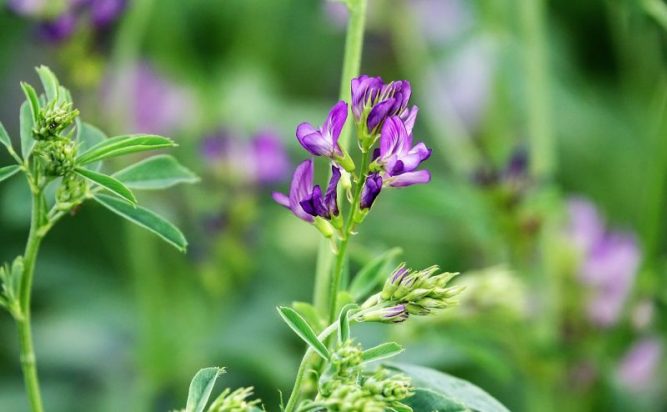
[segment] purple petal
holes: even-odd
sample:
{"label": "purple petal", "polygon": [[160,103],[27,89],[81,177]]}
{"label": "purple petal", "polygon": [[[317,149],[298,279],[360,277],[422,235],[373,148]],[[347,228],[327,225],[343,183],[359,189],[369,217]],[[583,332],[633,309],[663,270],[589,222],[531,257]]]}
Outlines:
{"label": "purple petal", "polygon": [[617,373],[618,379],[623,386],[635,392],[647,389],[650,384],[655,381],[657,371],[661,362],[663,349],[659,339],[655,338],[644,338],[633,345],[623,358],[618,368]]}
{"label": "purple petal", "polygon": [[399,117],[391,116],[384,124],[381,132],[380,141],[380,158],[387,158],[392,155],[399,153],[401,149],[405,146],[405,142],[408,137],[407,132],[403,123]]}
{"label": "purple petal", "polygon": [[302,123],[297,127],[296,136],[301,145],[310,153],[316,156],[328,156],[333,152],[333,147],[331,144],[320,131],[316,129],[309,123]]}
{"label": "purple petal", "polygon": [[360,209],[369,209],[372,205],[379,194],[382,188],[383,182],[382,178],[379,174],[375,173],[370,175],[367,177],[362,190],[360,202]]}
{"label": "purple petal", "polygon": [[419,110],[417,106],[413,106],[405,115],[401,116],[402,119],[404,123],[406,130],[409,135],[412,135],[413,130],[417,115]]}
{"label": "purple petal", "polygon": [[427,170],[420,170],[406,173],[393,177],[389,181],[389,185],[393,187],[403,187],[412,185],[417,184],[424,184],[429,182],[431,178],[430,172]]}
{"label": "purple petal", "polygon": [[38,27],[39,36],[48,41],[57,42],[63,41],[71,35],[76,30],[77,20],[74,14],[67,12],[52,20],[41,23]]}
{"label": "purple petal", "polygon": [[378,127],[382,123],[383,123],[390,112],[395,103],[395,99],[388,99],[374,106],[371,110],[368,116],[367,123],[368,130],[372,131]]}
{"label": "purple petal", "polygon": [[348,114],[348,108],[347,103],[343,101],[339,101],[330,111],[322,130],[325,131],[329,138],[332,148],[338,148],[338,140],[342,129],[346,121]]}
{"label": "purple petal", "polygon": [[332,166],[332,173],[326,193],[324,201],[330,215],[336,216],[339,214],[339,210],[337,202],[337,186],[341,176],[341,173],[339,168],[335,166]]}
{"label": "purple petal", "polygon": [[365,104],[369,101],[374,101],[378,96],[383,85],[383,80],[379,77],[370,77],[365,74],[351,80],[352,111],[358,122],[363,112]]}
{"label": "purple petal", "polygon": [[279,204],[289,209],[290,209],[290,201],[288,197],[285,194],[277,192],[273,192],[272,194],[272,198]]}
{"label": "purple petal", "polygon": [[290,208],[295,215],[306,221],[312,221],[312,216],[305,212],[299,203],[303,200],[309,199],[311,196],[313,177],[313,159],[308,159],[297,166],[293,176],[289,194]]}
{"label": "purple petal", "polygon": [[114,22],[123,12],[126,6],[126,0],[92,0],[90,12],[93,24],[99,28],[103,28]]}

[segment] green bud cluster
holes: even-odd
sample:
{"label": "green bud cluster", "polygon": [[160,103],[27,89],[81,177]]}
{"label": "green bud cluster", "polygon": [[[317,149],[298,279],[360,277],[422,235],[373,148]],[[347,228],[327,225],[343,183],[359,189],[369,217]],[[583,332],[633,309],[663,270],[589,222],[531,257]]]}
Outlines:
{"label": "green bud cluster", "polygon": [[72,125],[75,119],[79,114],[78,110],[73,108],[72,102],[63,102],[59,104],[54,100],[41,110],[39,112],[36,123],[33,129],[33,135],[34,139],[39,141],[55,139],[59,137],[62,132],[67,128]]}
{"label": "green bud cluster", "polygon": [[39,159],[45,174],[49,176],[64,176],[72,172],[75,166],[75,160],[77,153],[77,148],[74,142],[66,137],[58,137],[54,139],[38,141],[34,149],[34,154]]}
{"label": "green bud cluster", "polygon": [[56,199],[58,210],[69,210],[83,202],[87,193],[88,185],[85,179],[73,173],[69,173],[63,177],[61,185],[58,188],[56,192]]}
{"label": "green bud cluster", "polygon": [[410,315],[425,316],[436,310],[444,309],[457,303],[456,297],[461,293],[464,287],[447,287],[449,281],[459,274],[447,272],[436,274],[439,270],[439,266],[432,266],[420,271],[415,271],[406,268],[405,264],[401,264],[394,271],[387,280],[381,292],[370,297],[361,307],[365,310],[364,321],[377,321],[390,322],[403,321]]}
{"label": "green bud cluster", "polygon": [[248,399],[253,393],[253,387],[243,387],[232,391],[227,387],[211,405],[208,410],[208,412],[250,412],[256,409],[255,407],[261,402],[257,399],[249,401]]}
{"label": "green bud cluster", "polygon": [[342,412],[381,412],[401,406],[400,410],[408,410],[408,407],[399,403],[404,399],[412,395],[412,391],[409,379],[402,375],[393,375],[383,369],[379,369],[369,375],[364,371],[363,362],[363,347],[351,340],[339,344],[333,352],[324,372],[320,378],[318,397],[313,401],[303,401],[298,410]]}

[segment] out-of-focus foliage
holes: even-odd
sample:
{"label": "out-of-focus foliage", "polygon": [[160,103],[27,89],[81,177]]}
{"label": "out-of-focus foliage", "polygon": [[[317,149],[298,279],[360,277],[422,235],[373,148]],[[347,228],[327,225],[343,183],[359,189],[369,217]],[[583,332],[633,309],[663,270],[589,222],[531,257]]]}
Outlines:
{"label": "out-of-focus foliage", "polygon": [[[410,79],[421,114],[414,135],[434,150],[428,165],[433,174],[432,184],[385,193],[351,248],[350,273],[356,273],[389,246],[400,246],[416,268],[436,263],[449,270],[464,272],[454,282],[467,288],[460,296],[460,306],[436,318],[397,325],[390,337],[408,348],[398,359],[437,368],[472,381],[514,411],[658,411],[666,409],[667,265],[667,93],[665,4],[659,0],[559,1],[370,0],[362,72],[387,79]],[[213,364],[226,366],[225,387],[254,387],[255,394],[269,405],[278,404],[277,387],[289,391],[303,345],[281,322],[273,307],[310,299],[319,234],[272,203],[271,190],[286,191],[288,172],[300,159],[294,129],[302,121],[318,123],[338,94],[346,18],[341,3],[323,1],[133,0],[101,22],[89,8],[77,9],[61,26],[53,27],[65,9],[40,9],[40,1],[9,0],[0,13],[0,118],[11,136],[19,136],[20,81],[38,82],[31,67],[47,63],[72,90],[83,117],[114,135],[130,132],[161,133],[178,142],[177,157],[203,178],[199,185],[172,189],[167,193],[141,192],[139,201],[179,224],[191,243],[185,256],[89,203],[48,236],[37,264],[33,319],[45,401],[49,411],[163,411],[182,407],[194,371]],[[21,179],[10,179],[0,186],[0,262],[20,255],[29,219],[29,190]],[[0,410],[27,411],[17,357],[16,332],[9,316],[1,316],[0,327]],[[387,330],[365,325],[359,330],[365,348],[386,340]],[[9,165],[9,156],[1,152],[0,167]]]}

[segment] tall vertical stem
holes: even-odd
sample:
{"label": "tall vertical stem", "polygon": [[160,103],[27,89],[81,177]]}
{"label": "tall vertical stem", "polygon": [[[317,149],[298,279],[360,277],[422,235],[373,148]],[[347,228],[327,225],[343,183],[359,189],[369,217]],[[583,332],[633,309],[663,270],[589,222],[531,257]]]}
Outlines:
{"label": "tall vertical stem", "polygon": [[31,327],[31,315],[30,304],[35,264],[37,256],[43,235],[39,231],[43,217],[42,195],[41,190],[33,193],[30,231],[23,258],[24,268],[20,286],[20,294],[21,318],[17,320],[19,339],[21,365],[28,398],[32,412],[42,412],[43,408],[37,372],[36,359],[33,346]]}
{"label": "tall vertical stem", "polygon": [[[339,99],[350,101],[350,84],[352,79],[359,75],[361,63],[367,4],[367,0],[348,0],[349,19],[347,29],[340,88]],[[330,287],[334,271],[332,267],[333,259],[328,240],[323,239],[318,250],[317,267],[314,291],[314,303],[320,315],[327,315],[332,297]],[[339,138],[339,144],[346,151],[349,145],[351,122],[347,122]]]}
{"label": "tall vertical stem", "polygon": [[538,179],[550,179],[555,169],[555,151],[549,104],[549,85],[547,71],[547,60],[544,17],[544,0],[521,0],[520,5],[521,9],[520,22],[525,44],[524,61],[524,67],[526,78],[526,107],[528,115],[528,129],[530,140],[530,151],[531,173]]}

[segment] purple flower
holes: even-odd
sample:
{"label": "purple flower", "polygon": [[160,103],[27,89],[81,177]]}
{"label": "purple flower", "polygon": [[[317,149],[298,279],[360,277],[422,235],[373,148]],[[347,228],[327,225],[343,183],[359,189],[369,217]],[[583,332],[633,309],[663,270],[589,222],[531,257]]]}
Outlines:
{"label": "purple flower", "polygon": [[124,12],[126,5],[126,0],[90,0],[90,16],[94,25],[99,28],[104,28],[117,20],[120,15]]}
{"label": "purple flower", "polygon": [[385,120],[392,116],[397,116],[413,125],[417,109],[408,110],[408,102],[411,95],[411,87],[408,81],[396,81],[385,84],[380,77],[370,77],[365,74],[353,79],[351,83],[352,109],[356,122],[363,122],[365,117],[367,132],[371,136],[384,125]]}
{"label": "purple flower", "polygon": [[[193,100],[188,92],[170,81],[159,73],[148,63],[142,62],[125,68],[119,72],[110,74],[103,89],[104,98],[109,105],[124,115],[129,117],[132,129],[138,132],[169,135],[181,128],[188,119],[193,111]],[[116,93],[121,93],[120,97]]]}
{"label": "purple flower", "polygon": [[291,210],[296,216],[305,221],[309,222],[313,222],[313,216],[305,211],[302,206],[302,202],[311,198],[313,189],[312,185],[313,179],[313,159],[308,159],[298,165],[294,173],[290,187],[289,196],[276,192],[273,193],[273,199],[279,204]]}
{"label": "purple flower", "polygon": [[384,321],[388,321],[394,323],[399,323],[404,321],[408,319],[409,315],[406,304],[398,304],[398,305],[386,308],[383,311],[383,315]]}
{"label": "purple flower", "polygon": [[296,216],[307,222],[313,222],[313,217],[318,216],[328,220],[335,216],[338,216],[339,212],[337,201],[337,186],[341,175],[340,170],[337,166],[332,166],[332,175],[326,192],[323,196],[320,186],[318,185],[313,186],[313,159],[308,159],[300,164],[295,171],[290,188],[289,196],[279,193],[273,193],[273,197],[276,202],[291,210]]}
{"label": "purple flower", "polygon": [[347,104],[343,101],[339,101],[331,110],[323,125],[318,129],[306,122],[302,123],[297,127],[296,136],[300,143],[307,151],[316,156],[324,156],[333,159],[343,157],[343,152],[338,144],[339,136],[347,118],[348,110]]}
{"label": "purple flower", "polygon": [[380,145],[375,162],[384,168],[383,182],[386,186],[401,187],[421,183],[426,183],[430,181],[430,174],[428,170],[416,170],[421,163],[430,157],[431,150],[421,142],[412,147],[412,127],[408,129],[402,120],[398,116],[393,116],[386,121],[382,129],[380,139]]}
{"label": "purple flower", "polygon": [[287,174],[290,166],[289,160],[281,139],[276,135],[270,132],[263,132],[254,137],[251,141],[252,156],[254,169],[254,180],[261,184],[269,184],[282,181]]}
{"label": "purple flower", "polygon": [[382,177],[378,173],[374,173],[369,175],[366,179],[361,193],[360,206],[361,209],[369,209],[372,205],[379,194],[382,188],[383,182]]}
{"label": "purple flower", "polygon": [[279,137],[271,132],[265,131],[255,136],[249,141],[242,140],[230,134],[226,131],[222,130],[203,139],[200,146],[201,155],[211,168],[227,179],[244,184],[258,184],[262,185],[275,183],[283,180],[287,175],[289,168],[289,160],[284,147]]}
{"label": "purple flower", "polygon": [[299,203],[306,212],[313,216],[319,216],[328,220],[329,220],[334,216],[338,216],[339,212],[337,200],[337,186],[341,176],[340,168],[332,165],[332,175],[326,192],[323,198],[320,185],[315,185],[310,196]]}
{"label": "purple flower", "polygon": [[641,254],[634,236],[628,233],[616,231],[607,231],[602,220],[594,206],[590,202],[580,199],[574,199],[569,202],[570,223],[569,234],[572,241],[579,250],[582,256],[582,262],[579,268],[579,280],[589,288],[590,295],[587,305],[587,314],[590,321],[601,327],[609,327],[617,322],[633,283],[640,261]]}
{"label": "purple flower", "polygon": [[47,41],[56,43],[66,39],[75,31],[77,23],[76,17],[71,12],[67,12],[57,17],[52,20],[48,20],[40,23],[38,26],[38,33],[39,37]]}
{"label": "purple flower", "polygon": [[662,346],[660,342],[657,338],[645,338],[632,345],[619,364],[617,371],[617,377],[620,383],[628,389],[634,392],[638,392],[648,387],[653,382],[655,382],[655,376],[661,360],[662,354]]}

